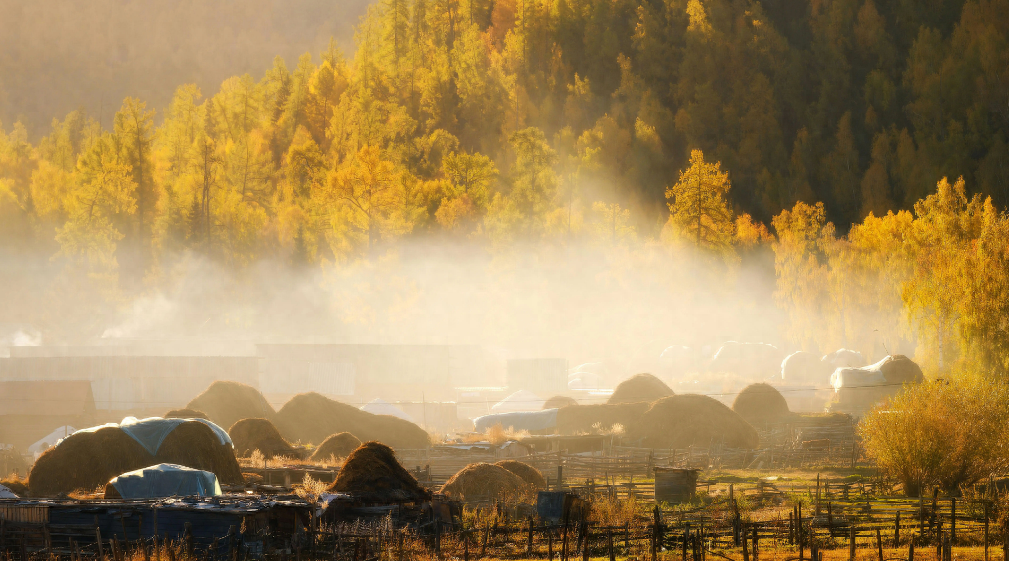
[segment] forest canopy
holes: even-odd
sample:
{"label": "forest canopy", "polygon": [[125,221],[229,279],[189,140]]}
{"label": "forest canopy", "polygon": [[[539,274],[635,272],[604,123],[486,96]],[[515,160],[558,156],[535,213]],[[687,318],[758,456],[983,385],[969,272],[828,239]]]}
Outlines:
{"label": "forest canopy", "polygon": [[35,252],[51,257],[69,279],[52,290],[77,290],[113,301],[161,283],[173,256],[196,251],[236,271],[265,258],[297,267],[332,267],[374,259],[411,240],[461,240],[494,253],[529,242],[548,248],[583,243],[610,252],[697,251],[729,269],[751,261],[773,261],[777,301],[788,316],[787,338],[802,349],[865,345],[875,329],[916,340],[919,359],[934,372],[968,360],[1002,373],[1009,367],[1007,292],[1009,288],[1009,144],[1009,0],[912,2],[861,0],[380,0],[357,26],[356,51],[349,58],[333,43],[319,56],[305,54],[291,68],[279,56],[259,79],[247,74],[226,79],[215,93],[180,84],[168,107],[150,107],[142,99],[126,98],[108,130],[81,110],[53,120],[49,135],[32,142],[22,122],[0,129],[0,225],[6,253]]}

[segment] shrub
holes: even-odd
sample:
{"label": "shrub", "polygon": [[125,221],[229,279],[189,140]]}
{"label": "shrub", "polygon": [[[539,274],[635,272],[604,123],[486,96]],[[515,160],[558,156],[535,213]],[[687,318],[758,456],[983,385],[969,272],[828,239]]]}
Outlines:
{"label": "shrub", "polygon": [[961,486],[970,485],[1009,468],[1006,431],[1009,426],[1009,385],[972,373],[963,373],[951,379],[907,386],[888,401],[871,410],[859,424],[859,431],[864,440],[867,453],[876,460],[882,472],[901,481],[908,496],[917,496],[924,487],[938,486],[947,492],[956,493]]}

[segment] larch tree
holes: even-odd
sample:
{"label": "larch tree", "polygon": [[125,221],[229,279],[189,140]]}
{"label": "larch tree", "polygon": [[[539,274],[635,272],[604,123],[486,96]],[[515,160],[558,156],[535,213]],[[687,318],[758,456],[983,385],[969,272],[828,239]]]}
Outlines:
{"label": "larch tree", "polygon": [[714,249],[719,250],[727,248],[731,242],[733,230],[733,214],[724,197],[731,188],[727,172],[722,172],[720,162],[713,163],[705,162],[702,150],[691,150],[690,167],[680,173],[678,183],[666,189],[666,198],[671,200],[668,204],[671,214],[670,223],[676,226],[685,237],[693,240],[697,248]]}

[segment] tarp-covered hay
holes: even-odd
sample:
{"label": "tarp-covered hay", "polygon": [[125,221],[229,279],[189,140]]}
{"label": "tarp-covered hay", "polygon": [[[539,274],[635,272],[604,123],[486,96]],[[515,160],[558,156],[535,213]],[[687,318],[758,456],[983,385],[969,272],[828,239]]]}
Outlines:
{"label": "tarp-covered hay", "polygon": [[378,441],[395,448],[427,448],[430,443],[428,433],[412,422],[388,415],[376,415],[362,411],[350,405],[332,400],[317,393],[311,392],[295,396],[282,407],[275,420],[276,426],[285,437],[292,441],[320,443],[330,435],[341,432],[350,432],[364,441]]}
{"label": "tarp-covered hay", "polygon": [[378,442],[366,442],[350,454],[340,471],[336,480],[329,488],[330,492],[347,493],[364,502],[384,504],[410,502],[418,503],[431,499],[431,493],[420,486],[416,479],[404,468],[398,462],[393,451],[390,447]]}
{"label": "tarp-covered hay", "polygon": [[476,500],[493,499],[522,490],[527,485],[522,478],[508,470],[497,465],[485,463],[476,463],[468,465],[454,475],[446,482],[441,491],[453,498],[465,500]]}
{"label": "tarp-covered hay", "polygon": [[787,402],[778,390],[766,383],[756,383],[748,386],[742,390],[733,403],[732,410],[752,425],[756,426],[776,422],[788,416],[790,412]]}
{"label": "tarp-covered hay", "polygon": [[569,435],[598,433],[600,429],[608,430],[617,424],[625,427],[639,419],[649,407],[649,403],[639,402],[638,403],[604,404],[594,404],[562,407],[557,413],[557,429],[560,434]]}
{"label": "tarp-covered hay", "polygon": [[238,457],[248,457],[257,449],[267,458],[282,457],[296,459],[300,458],[299,452],[283,438],[275,426],[269,420],[260,418],[238,420],[228,431],[229,435],[234,443],[235,453]]}
{"label": "tarp-covered hay", "polygon": [[207,414],[201,411],[193,409],[183,408],[168,411],[163,417],[166,418],[181,418],[186,419],[199,418],[209,420],[211,420]]}
{"label": "tarp-covered hay", "polygon": [[223,484],[242,484],[243,480],[237,461],[230,445],[223,445],[210,427],[197,420],[180,424],[165,437],[155,455],[150,454],[140,443],[118,427],[106,427],[93,432],[79,432],[71,435],[41,455],[30,472],[28,485],[31,496],[49,496],[81,490],[90,491],[103,486],[114,477],[127,472],[161,463],[172,463],[215,473]]}
{"label": "tarp-covered hay", "polygon": [[574,398],[560,395],[556,395],[546,400],[542,409],[559,409],[568,406],[575,406],[579,404]]}
{"label": "tarp-covered hay", "polygon": [[630,441],[640,441],[641,446],[649,448],[685,448],[692,445],[706,448],[713,444],[721,444],[728,448],[754,449],[759,446],[759,437],[755,429],[736,413],[720,402],[710,397],[696,394],[684,394],[661,399],[652,404],[642,416],[628,427],[626,439]]}
{"label": "tarp-covered hay", "polygon": [[519,477],[527,484],[538,490],[546,488],[546,481],[540,471],[528,464],[515,460],[502,460],[495,463],[494,465],[501,467],[511,472]]}
{"label": "tarp-covered hay", "polygon": [[274,410],[258,390],[245,384],[231,381],[215,381],[206,390],[191,401],[185,408],[204,412],[215,423],[223,427],[229,427],[239,420],[249,418],[264,418],[272,420],[276,414]]}
{"label": "tarp-covered hay", "polygon": [[674,395],[673,390],[660,380],[651,374],[643,373],[635,375],[620,383],[606,402],[610,404],[645,402],[649,403],[666,396]]}
{"label": "tarp-covered hay", "polygon": [[319,445],[311,457],[311,461],[316,462],[324,462],[333,457],[340,458],[346,458],[363,443],[355,436],[348,432],[341,432],[330,436]]}

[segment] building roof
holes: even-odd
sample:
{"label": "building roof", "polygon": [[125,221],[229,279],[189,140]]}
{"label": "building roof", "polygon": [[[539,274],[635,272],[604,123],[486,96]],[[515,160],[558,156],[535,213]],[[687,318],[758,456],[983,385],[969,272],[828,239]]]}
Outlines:
{"label": "building roof", "polygon": [[96,410],[90,381],[5,381],[0,383],[0,415],[57,416],[61,417],[82,415]]}

